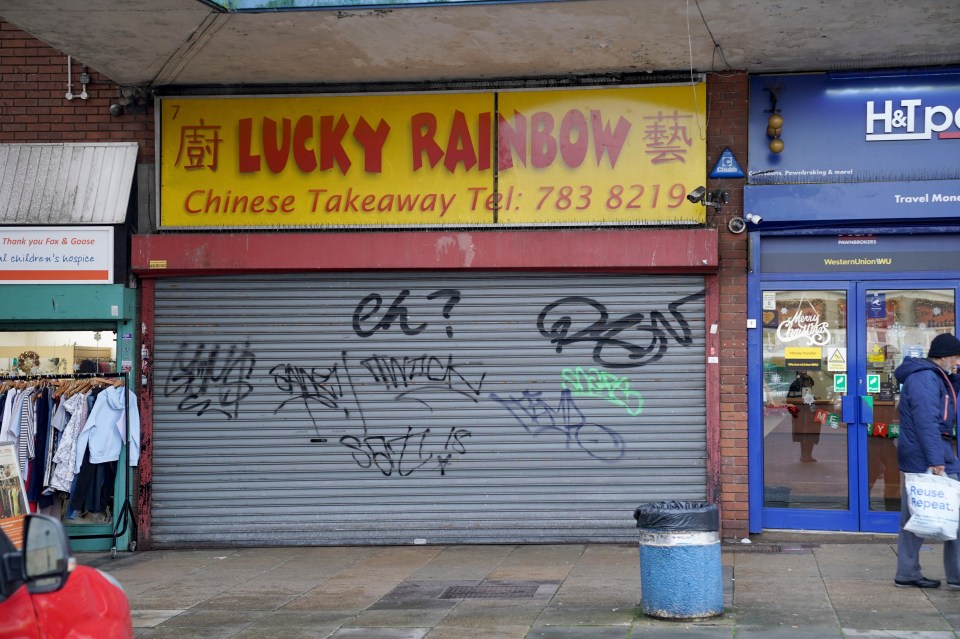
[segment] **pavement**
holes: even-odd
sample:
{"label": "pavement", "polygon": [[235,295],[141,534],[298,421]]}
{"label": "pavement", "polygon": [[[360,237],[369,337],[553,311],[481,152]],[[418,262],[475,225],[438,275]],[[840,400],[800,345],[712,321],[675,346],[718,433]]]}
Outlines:
{"label": "pavement", "polygon": [[[147,551],[128,553],[78,553],[79,561],[110,573],[123,584],[131,604],[136,637],[176,639],[219,638],[296,639],[327,637],[334,639],[630,639],[656,637],[671,639],[827,639],[960,639],[960,591],[894,588],[896,537],[834,539],[811,537],[800,541],[756,539],[749,543],[722,543],[724,614],[700,621],[658,620],[642,614],[638,546],[617,544],[377,546],[363,547],[285,547]],[[943,580],[942,546],[934,543],[924,547],[920,557],[926,576]]]}

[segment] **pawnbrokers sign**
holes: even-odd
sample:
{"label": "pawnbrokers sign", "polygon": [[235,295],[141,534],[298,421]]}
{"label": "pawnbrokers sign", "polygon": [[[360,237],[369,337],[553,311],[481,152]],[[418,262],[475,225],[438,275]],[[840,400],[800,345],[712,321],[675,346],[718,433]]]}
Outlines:
{"label": "pawnbrokers sign", "polygon": [[[960,164],[956,160],[960,151],[960,69],[937,69],[917,72],[847,72],[766,76],[752,76],[750,86],[749,180],[752,184],[789,184],[953,180],[960,178]],[[769,147],[768,125],[774,103],[783,123],[777,138],[783,143],[782,151],[774,154]]]}
{"label": "pawnbrokers sign", "polygon": [[160,111],[161,185],[160,226],[164,228],[274,228],[608,224],[702,224],[705,207],[686,201],[686,193],[705,182],[704,89],[697,90],[684,86],[509,93],[240,98],[163,98]]}

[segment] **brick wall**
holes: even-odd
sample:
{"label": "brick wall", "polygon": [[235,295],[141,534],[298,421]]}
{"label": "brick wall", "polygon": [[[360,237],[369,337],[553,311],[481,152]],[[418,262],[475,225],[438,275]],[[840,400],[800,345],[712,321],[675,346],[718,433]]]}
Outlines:
{"label": "brick wall", "polygon": [[110,115],[109,106],[119,100],[119,87],[93,69],[85,69],[92,79],[86,88],[88,99],[83,100],[78,97],[81,92],[80,75],[84,70],[83,60],[72,60],[72,100],[67,100],[67,56],[6,22],[0,20],[0,143],[48,142],[86,142],[97,141],[136,142],[140,144],[138,161],[152,163],[154,156],[153,108],[147,114]]}
{"label": "brick wall", "polygon": [[[724,538],[742,538],[748,534],[747,366],[746,313],[747,233],[733,234],[727,230],[727,221],[732,217],[743,216],[743,179],[709,180],[708,189],[720,188],[729,193],[729,202],[711,223],[719,232],[719,335],[720,467],[722,534]],[[748,102],[748,77],[744,72],[708,75],[707,116],[707,155],[709,172],[725,148],[729,147],[743,170],[747,167]]]}

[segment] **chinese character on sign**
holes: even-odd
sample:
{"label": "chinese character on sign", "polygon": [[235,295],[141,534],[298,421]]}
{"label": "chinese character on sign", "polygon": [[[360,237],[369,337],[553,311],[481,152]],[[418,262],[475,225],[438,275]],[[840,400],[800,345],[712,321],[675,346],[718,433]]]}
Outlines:
{"label": "chinese character on sign", "polygon": [[680,115],[676,110],[671,114],[665,114],[659,111],[656,116],[645,116],[645,120],[653,120],[646,127],[644,134],[647,149],[646,153],[651,156],[651,163],[656,164],[671,162],[685,162],[685,156],[692,144],[687,129],[687,120],[691,119],[692,115]]}
{"label": "chinese character on sign", "polygon": [[181,166],[181,158],[185,157],[186,162],[182,167],[189,170],[208,168],[212,170],[217,170],[219,144],[222,140],[219,134],[221,126],[217,125],[205,125],[204,120],[200,118],[199,125],[181,127],[180,146],[175,163],[176,166]]}

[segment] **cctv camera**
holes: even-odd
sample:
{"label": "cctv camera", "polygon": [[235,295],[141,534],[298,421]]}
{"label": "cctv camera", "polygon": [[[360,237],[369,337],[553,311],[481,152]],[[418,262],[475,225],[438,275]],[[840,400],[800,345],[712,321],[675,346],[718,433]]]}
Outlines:
{"label": "cctv camera", "polygon": [[706,189],[702,186],[696,188],[687,195],[687,199],[692,203],[697,203],[703,201],[706,194]]}
{"label": "cctv camera", "polygon": [[738,234],[744,232],[746,229],[746,224],[743,218],[737,217],[732,217],[728,222],[727,226],[729,231],[734,234]]}
{"label": "cctv camera", "polygon": [[109,111],[112,116],[119,116],[124,114],[125,110],[123,105],[115,103],[110,105]]}
{"label": "cctv camera", "polygon": [[759,225],[762,221],[762,216],[752,213],[747,213],[745,217],[747,221],[755,225]]}

